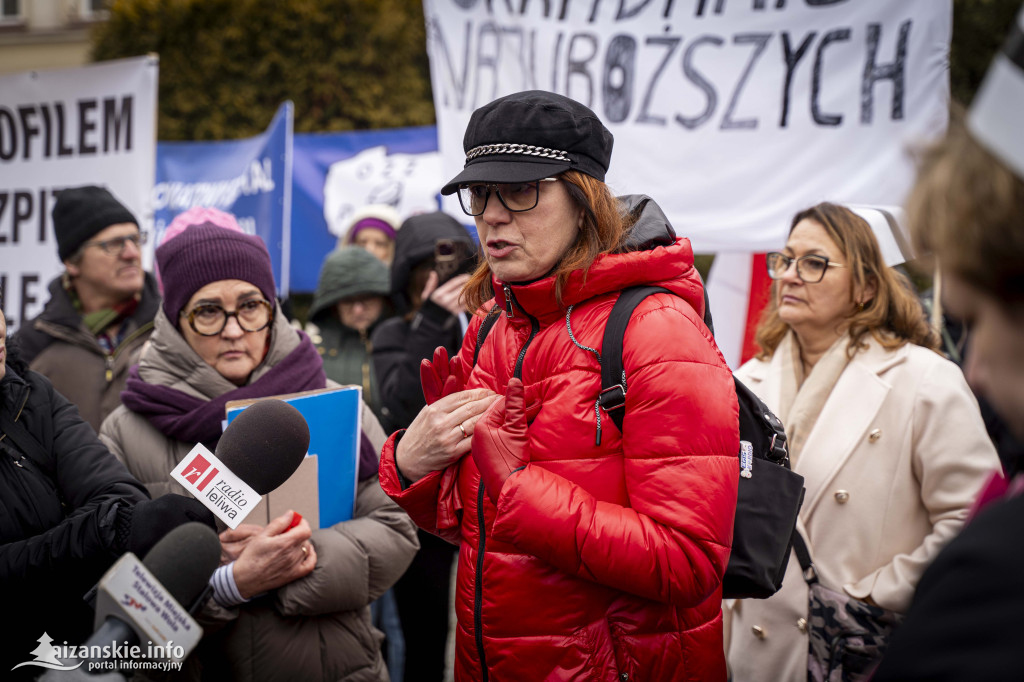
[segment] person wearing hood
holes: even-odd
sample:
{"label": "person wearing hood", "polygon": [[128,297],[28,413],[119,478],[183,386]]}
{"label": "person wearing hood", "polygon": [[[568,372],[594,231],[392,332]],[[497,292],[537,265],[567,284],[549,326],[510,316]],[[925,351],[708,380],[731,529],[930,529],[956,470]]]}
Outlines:
{"label": "person wearing hood", "polygon": [[[322,359],[326,376],[340,385],[361,385],[363,399],[377,417],[381,417],[379,392],[371,356],[370,335],[379,323],[391,315],[389,272],[384,263],[364,248],[346,245],[330,253],[322,265],[317,289],[311,306],[306,330]],[[385,633],[384,648],[388,670],[392,682],[402,682],[401,668],[404,664],[405,648],[393,590],[389,590],[371,605],[374,625]]]}
{"label": "person wearing hood", "polygon": [[411,216],[404,223],[396,239],[395,259],[391,271],[391,297],[398,316],[380,325],[372,336],[374,364],[380,385],[382,404],[382,425],[388,433],[407,426],[425,404],[420,387],[419,367],[421,360],[431,358],[436,347],[443,346],[453,354],[458,350],[468,323],[467,311],[460,298],[460,292],[470,278],[466,272],[474,263],[476,247],[467,230],[452,217],[441,211]]}
{"label": "person wearing hood", "polygon": [[[616,199],[604,181],[612,153],[613,136],[590,109],[562,95],[529,90],[500,98],[473,112],[464,139],[465,169],[441,189],[443,194],[457,193],[464,212],[474,217],[484,257],[466,287],[467,308],[477,311],[454,358],[440,348],[421,370],[427,407],[385,443],[379,471],[381,486],[424,529],[458,545],[454,679],[458,680],[726,680],[720,591],[730,551],[738,482],[739,420],[733,377],[704,322],[703,288],[688,239],[677,237],[655,202],[645,195]],[[600,408],[602,338],[613,304],[625,288],[652,284],[669,290],[646,297],[636,308],[624,335],[623,358],[627,384],[622,433]],[[482,335],[485,319],[494,324]]]}
{"label": "person wearing hood", "polygon": [[[420,383],[420,364],[440,346],[454,354],[461,345],[469,317],[459,295],[469,279],[467,272],[475,262],[475,245],[467,230],[452,217],[442,211],[412,216],[404,222],[396,238],[395,257],[391,272],[391,297],[399,315],[380,324],[372,336],[373,360],[381,396],[381,422],[387,432],[405,428],[426,404]],[[417,533],[421,547],[409,568],[394,588],[406,651],[405,682],[440,682],[444,675],[446,646],[449,629],[450,576],[456,549],[450,544],[421,530]]]}
{"label": "person wearing hood", "polygon": [[364,400],[377,416],[381,417],[380,395],[372,362],[370,336],[379,323],[390,316],[391,308],[388,270],[381,261],[362,248],[354,247],[343,247],[332,252],[324,261],[309,315],[310,322],[306,328],[322,359],[326,376],[342,385],[362,385]]}

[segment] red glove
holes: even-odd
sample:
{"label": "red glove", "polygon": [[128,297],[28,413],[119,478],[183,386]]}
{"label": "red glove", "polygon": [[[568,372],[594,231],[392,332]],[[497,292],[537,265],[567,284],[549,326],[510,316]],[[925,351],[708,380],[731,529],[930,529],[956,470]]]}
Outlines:
{"label": "red glove", "polygon": [[421,361],[420,370],[421,384],[426,402],[429,406],[441,398],[464,389],[466,379],[463,375],[461,362],[456,358],[450,362],[445,347],[436,347],[432,361],[425,359]]}
{"label": "red glove", "polygon": [[475,425],[471,452],[481,476],[485,489],[492,501],[496,504],[504,483],[513,471],[523,466],[529,461],[528,451],[529,447],[523,383],[520,379],[514,378],[509,381],[506,394],[493,403]]}

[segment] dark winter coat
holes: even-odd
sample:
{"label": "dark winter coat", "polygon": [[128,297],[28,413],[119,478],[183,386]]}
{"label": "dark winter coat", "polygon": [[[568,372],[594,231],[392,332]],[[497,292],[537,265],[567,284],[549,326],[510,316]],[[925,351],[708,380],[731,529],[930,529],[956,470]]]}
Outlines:
{"label": "dark winter coat", "polygon": [[[483,307],[512,311],[499,317],[483,344],[466,386],[503,393],[513,375],[524,381],[530,462],[507,479],[496,505],[485,492],[471,455],[402,489],[394,460],[395,433],[384,447],[380,472],[382,487],[425,529],[460,544],[456,597],[455,679],[460,680],[650,680],[725,681],[720,582],[729,556],[738,479],[738,408],[731,374],[703,321],[703,292],[688,240],[675,238],[660,211],[650,201],[632,233],[661,232],[644,250],[599,256],[587,272],[574,272],[563,291],[564,309],[555,301],[553,276],[522,285],[493,281],[497,295]],[[596,408],[601,382],[598,358],[607,318],[622,288],[641,284],[661,285],[674,293],[649,296],[638,306],[625,333],[623,359],[628,379],[623,434]],[[482,314],[477,314],[465,337],[458,361],[471,365]]]}
{"label": "dark winter coat", "polygon": [[[346,247],[332,252],[323,264],[309,315],[311,323],[306,330],[321,356],[326,377],[343,385],[359,385],[363,387],[363,399],[380,420],[381,414],[381,401],[375,372],[371,358],[372,346],[370,339],[375,328],[390,315],[389,286],[389,275],[386,265],[360,247]],[[388,301],[379,319],[365,331],[361,332],[342,324],[335,311],[336,304],[343,299],[360,295],[378,295]]]}
{"label": "dark winter coat", "polygon": [[888,649],[872,680],[879,682],[912,681],[954,682],[964,680],[992,682],[1021,679],[1024,670],[1020,648],[1019,624],[1024,602],[1024,586],[1019,570],[1024,561],[1024,495],[1018,495],[990,503],[938,555],[921,578],[905,621],[895,633]]}
{"label": "dark winter coat", "polygon": [[114,527],[118,508],[148,498],[143,488],[107,449],[71,403],[61,396],[44,376],[28,370],[22,378],[9,366],[0,385],[0,601],[6,614],[17,615],[17,628],[6,635],[0,664],[5,676],[14,663],[34,659],[29,654],[44,631],[57,642],[81,643],[92,632],[92,612],[81,598],[124,551],[126,538],[118,538]]}
{"label": "dark winter coat", "polygon": [[82,417],[98,432],[103,420],[120,405],[120,393],[124,389],[130,366],[136,362],[137,353],[153,331],[153,320],[161,300],[155,279],[147,272],[141,298],[136,310],[124,323],[123,340],[112,353],[107,353],[84,324],[81,313],[76,309],[58,277],[49,284],[50,299],[38,316],[20,327],[15,337],[25,360],[32,369],[46,376],[57,390],[79,408]]}
{"label": "dark winter coat", "polygon": [[[462,344],[462,327],[459,318],[427,299],[410,319],[394,317],[379,324],[371,338],[373,349],[373,361],[381,398],[381,423],[387,433],[407,427],[425,404],[419,377],[420,360],[431,358],[437,347],[444,346],[452,358]],[[392,299],[399,313],[408,312],[411,304],[406,291],[412,270],[420,263],[432,257],[437,239],[450,239],[463,242],[476,249],[467,231],[453,219],[443,214],[434,213],[410,218],[398,234],[391,276]]]}

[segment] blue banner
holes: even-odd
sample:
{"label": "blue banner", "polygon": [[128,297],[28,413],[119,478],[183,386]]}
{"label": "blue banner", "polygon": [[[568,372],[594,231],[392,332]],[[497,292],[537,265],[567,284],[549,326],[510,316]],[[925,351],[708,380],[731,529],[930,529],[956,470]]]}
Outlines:
{"label": "blue banner", "polygon": [[294,189],[292,209],[293,240],[291,251],[291,287],[292,291],[311,292],[315,290],[321,265],[327,254],[335,248],[347,229],[347,219],[353,211],[366,204],[383,203],[393,205],[402,217],[439,209],[438,193],[442,184],[435,126],[336,133],[296,134],[294,142]]}
{"label": "blue banner", "polygon": [[271,256],[275,280],[282,297],[289,292],[292,242],[291,221],[293,104],[289,101],[281,105],[267,130],[261,135],[247,139],[211,142],[160,142],[157,147],[156,182],[153,195],[155,243],[159,243],[167,226],[176,215],[196,206],[213,207],[233,214],[246,233],[259,235],[266,243]]}

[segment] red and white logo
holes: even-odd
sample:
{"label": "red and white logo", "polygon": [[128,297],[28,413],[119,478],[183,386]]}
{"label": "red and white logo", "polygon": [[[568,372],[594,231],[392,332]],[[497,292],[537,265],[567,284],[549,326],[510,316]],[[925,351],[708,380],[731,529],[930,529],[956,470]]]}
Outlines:
{"label": "red and white logo", "polygon": [[171,478],[180,484],[231,528],[236,528],[253,508],[260,502],[261,496],[220,461],[215,454],[201,444],[197,444],[177,465],[170,473]]}
{"label": "red and white logo", "polygon": [[[200,454],[196,454],[185,466],[182,476],[186,481],[194,486],[198,490],[202,492],[219,471],[216,467],[211,467],[209,461]],[[209,473],[206,473],[209,468]]]}

